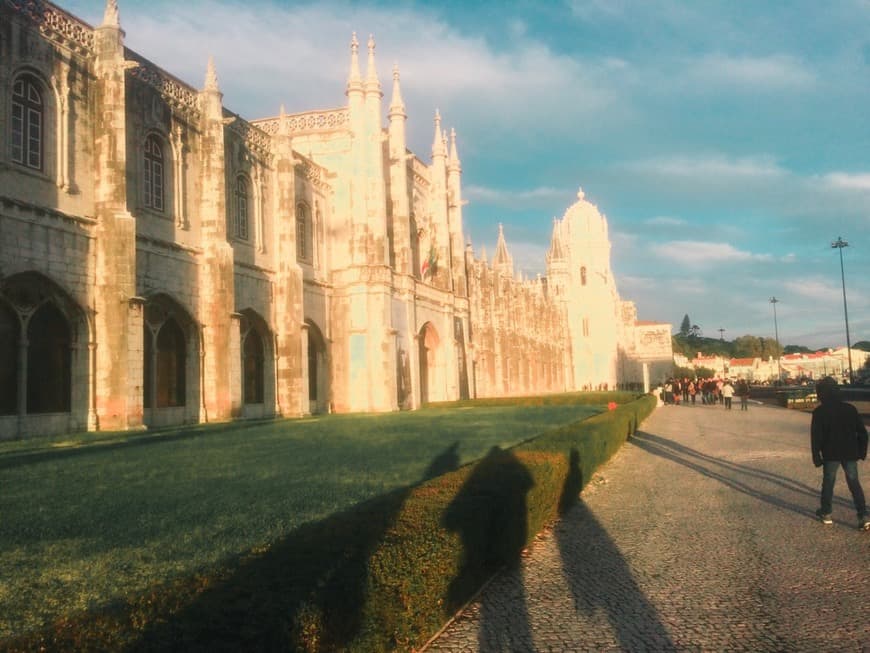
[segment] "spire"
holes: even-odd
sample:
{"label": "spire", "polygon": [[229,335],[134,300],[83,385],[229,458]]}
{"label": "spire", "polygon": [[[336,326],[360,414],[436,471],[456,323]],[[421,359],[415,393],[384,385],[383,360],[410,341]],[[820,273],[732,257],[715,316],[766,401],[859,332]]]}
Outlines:
{"label": "spire", "polygon": [[487,253],[485,245],[481,247],[481,261],[484,265],[488,265],[488,260]]}
{"label": "spire", "polygon": [[107,0],[102,24],[103,27],[113,27],[120,28],[119,11],[117,0]]}
{"label": "spire", "polygon": [[562,243],[561,224],[557,218],[554,218],[553,223],[553,231],[551,241],[551,245],[547,255],[548,262],[555,261],[561,261],[565,259],[564,248]]}
{"label": "spire", "polygon": [[351,49],[351,62],[350,71],[348,79],[346,93],[349,93],[353,90],[361,90],[362,80],[359,63],[359,58],[358,54],[359,44],[357,39],[356,32],[352,32]]}
{"label": "spire", "polygon": [[450,167],[458,170],[461,168],[456,145],[456,132],[454,128],[451,128],[450,135],[450,140],[449,163]]}
{"label": "spire", "polygon": [[370,34],[367,44],[368,49],[367,72],[365,84],[367,91],[371,92],[375,91],[380,92],[381,88],[377,73],[375,61],[375,41],[372,34]]}
{"label": "spire", "polygon": [[207,69],[205,77],[205,83],[204,90],[209,91],[219,92],[219,89],[214,60],[213,56],[210,55],[208,60]]}
{"label": "spire", "polygon": [[399,69],[398,64],[394,64],[393,69],[393,86],[391,103],[389,109],[389,116],[391,117],[397,116],[406,117],[405,109],[405,105],[401,94]]}
{"label": "spire", "polygon": [[434,121],[435,123],[435,131],[432,149],[432,154],[433,158],[437,156],[446,156],[445,140],[441,128],[441,117],[439,111],[436,109]]}
{"label": "spire", "polygon": [[511,257],[508,252],[503,230],[503,225],[499,222],[499,230],[498,239],[496,247],[496,251],[493,258],[493,267],[512,276],[513,263]]}

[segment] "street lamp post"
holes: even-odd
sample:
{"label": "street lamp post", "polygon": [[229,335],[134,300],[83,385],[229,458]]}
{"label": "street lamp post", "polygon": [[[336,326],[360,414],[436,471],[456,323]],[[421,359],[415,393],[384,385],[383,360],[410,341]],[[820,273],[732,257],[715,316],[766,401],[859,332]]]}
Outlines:
{"label": "street lamp post", "polygon": [[720,340],[724,342],[724,335],[725,329],[723,328],[719,328],[718,330],[720,334]]}
{"label": "street lamp post", "polygon": [[848,247],[848,242],[838,236],[838,240],[831,243],[831,247],[839,250],[839,254],[841,266],[841,276],[843,296],[847,351],[848,361],[849,383],[852,384],[853,380],[853,375],[851,353],[851,347],[849,331],[848,313],[847,306],[845,283],[843,255],[843,248]]}
{"label": "street lamp post", "polygon": [[781,384],[782,380],[781,359],[780,342],[779,344],[776,304],[780,301],[774,296],[772,296],[769,301],[773,306],[775,330],[775,339],[777,347],[778,378],[778,380]]}

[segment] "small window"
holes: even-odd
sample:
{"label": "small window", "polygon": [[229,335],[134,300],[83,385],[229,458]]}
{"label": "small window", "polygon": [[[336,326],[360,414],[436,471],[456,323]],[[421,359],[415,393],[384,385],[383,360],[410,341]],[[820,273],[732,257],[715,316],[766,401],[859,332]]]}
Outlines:
{"label": "small window", "polygon": [[156,136],[151,135],[146,139],[144,147],[143,190],[144,205],[148,208],[162,212],[164,208],[164,158],[162,146]]}
{"label": "small window", "polygon": [[25,75],[15,81],[13,87],[11,133],[11,155],[14,162],[36,170],[43,170],[43,151],[45,111],[42,96],[38,82],[31,75]]}
{"label": "small window", "polygon": [[586,286],[587,282],[587,271],[585,266],[581,267],[580,271],[581,275],[581,284],[582,286]]}
{"label": "small window", "polygon": [[249,236],[249,215],[248,211],[249,203],[249,194],[247,181],[244,177],[239,176],[236,181],[234,196],[234,234],[236,238],[243,240],[248,240]]}
{"label": "small window", "polygon": [[311,235],[310,222],[310,212],[305,204],[301,203],[297,205],[296,218],[296,233],[297,259],[301,261],[310,262],[311,258],[311,244],[310,239]]}

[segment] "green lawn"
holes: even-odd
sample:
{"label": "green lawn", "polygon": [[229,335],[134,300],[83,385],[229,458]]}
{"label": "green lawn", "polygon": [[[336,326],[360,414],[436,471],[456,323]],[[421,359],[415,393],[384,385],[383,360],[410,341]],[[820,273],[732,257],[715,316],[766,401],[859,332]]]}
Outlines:
{"label": "green lawn", "polygon": [[85,434],[73,437],[0,443],[0,639],[27,631],[63,615],[109,602],[113,598],[135,595],[163,580],[205,569],[230,556],[260,547],[283,537],[302,524],[319,519],[367,498],[404,486],[483,457],[492,446],[508,447],[546,430],[602,411],[602,406],[576,405],[435,407],[409,413],[327,416],[310,419],[212,426],[143,434]]}

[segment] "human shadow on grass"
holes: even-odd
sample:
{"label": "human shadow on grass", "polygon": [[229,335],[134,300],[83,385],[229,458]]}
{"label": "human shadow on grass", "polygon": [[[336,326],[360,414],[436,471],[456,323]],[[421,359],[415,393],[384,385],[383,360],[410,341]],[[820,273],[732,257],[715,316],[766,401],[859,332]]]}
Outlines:
{"label": "human shadow on grass", "polygon": [[[630,438],[631,443],[650,453],[675,462],[712,479],[717,480],[732,489],[779,508],[791,511],[803,516],[815,518],[815,513],[805,504],[796,503],[778,496],[774,491],[778,489],[807,497],[811,505],[818,501],[819,491],[788,477],[719,458],[701,452],[663,437],[639,431]],[[839,497],[834,500],[839,504],[846,506],[851,505]],[[771,491],[762,490],[761,485],[766,483],[772,486]]]}
{"label": "human shadow on grass", "polygon": [[[475,467],[445,511],[442,522],[448,530],[458,533],[463,545],[462,561],[458,574],[449,585],[446,608],[452,613],[464,606],[495,573],[501,569],[520,570],[521,556],[528,536],[526,495],[533,486],[532,475],[512,452],[493,447]],[[481,622],[478,634],[478,650],[482,653],[501,651],[533,651],[533,642],[520,571],[518,583],[494,601],[485,593],[481,601]],[[504,615],[506,605],[511,607],[509,618]]]}
{"label": "human shadow on grass", "polygon": [[[636,583],[631,569],[611,537],[578,495],[583,483],[578,450],[571,450],[570,471],[564,486],[560,508],[563,517],[554,529],[564,576],[570,589],[576,611],[589,618],[604,613],[622,650],[675,651],[676,647],[657,610]],[[593,648],[601,644],[589,642]]]}
{"label": "human shadow on grass", "polygon": [[[124,651],[337,651],[350,649],[363,627],[369,584],[369,560],[400,512],[414,486],[409,486],[381,495],[319,521],[304,525],[261,552],[254,552],[226,562],[222,571],[204,570],[208,580],[193,578],[178,579],[153,593],[107,610],[125,630],[131,618],[144,618],[149,623],[133,642],[125,642]],[[427,474],[450,471],[451,465],[458,465],[457,442],[431,462]],[[401,644],[393,642],[392,647],[401,648]]]}

